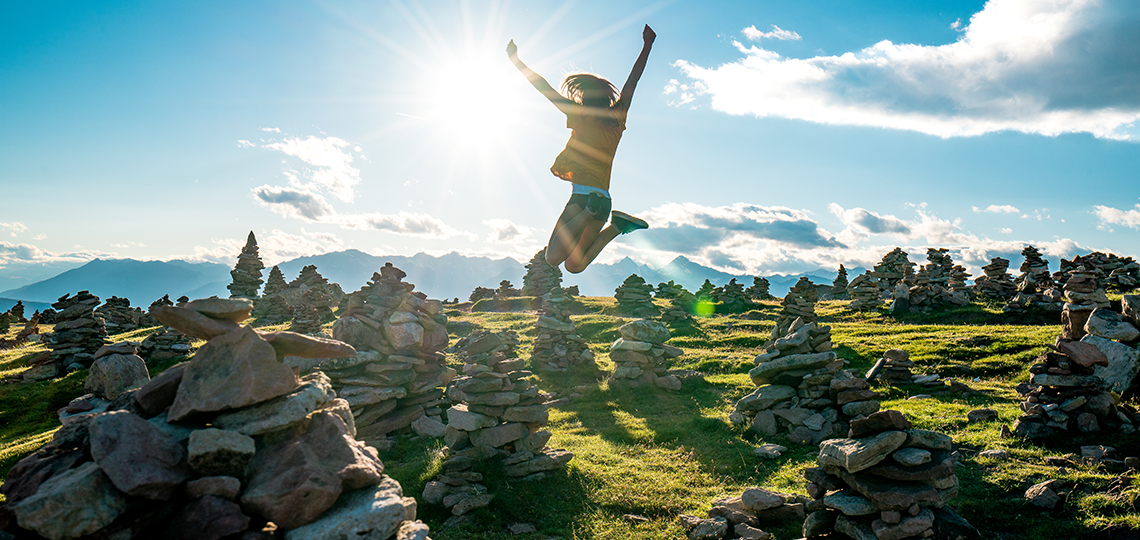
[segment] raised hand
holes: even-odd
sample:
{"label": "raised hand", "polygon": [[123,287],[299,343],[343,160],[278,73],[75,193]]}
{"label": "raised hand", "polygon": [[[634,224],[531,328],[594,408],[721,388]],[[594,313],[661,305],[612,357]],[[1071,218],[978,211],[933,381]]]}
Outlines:
{"label": "raised hand", "polygon": [[507,45],[506,50],[507,53],[510,58],[514,58],[517,57],[517,48],[512,38]]}
{"label": "raised hand", "polygon": [[653,43],[656,37],[656,34],[648,24],[646,24],[643,30],[643,42],[648,45]]}

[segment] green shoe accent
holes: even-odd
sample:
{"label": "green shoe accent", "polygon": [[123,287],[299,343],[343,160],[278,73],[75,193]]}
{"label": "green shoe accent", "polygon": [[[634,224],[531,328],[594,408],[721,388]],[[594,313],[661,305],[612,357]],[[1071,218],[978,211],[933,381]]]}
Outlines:
{"label": "green shoe accent", "polygon": [[626,234],[633,231],[641,229],[647,229],[649,226],[647,222],[641,219],[617,210],[611,212],[611,225],[618,229],[621,234]]}

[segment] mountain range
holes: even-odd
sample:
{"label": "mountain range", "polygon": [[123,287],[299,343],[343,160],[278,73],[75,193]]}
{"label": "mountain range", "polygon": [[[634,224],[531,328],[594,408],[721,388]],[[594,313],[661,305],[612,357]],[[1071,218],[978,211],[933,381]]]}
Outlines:
{"label": "mountain range", "polygon": [[[229,292],[226,287],[230,282],[229,267],[217,263],[180,261],[142,261],[130,259],[94,260],[39,282],[0,292],[0,306],[14,304],[15,300],[50,303],[64,294],[87,290],[104,299],[113,295],[131,299],[132,305],[145,307],[167,293],[174,300],[182,295],[198,298],[214,295],[227,298]],[[288,260],[278,265],[287,281],[293,280],[304,266],[313,264],[328,281],[339,283],[346,292],[358,290],[387,261],[408,273],[407,281],[432,298],[466,300],[475,287],[497,288],[501,280],[509,280],[515,288],[522,287],[525,266],[511,258],[469,257],[453,252],[438,257],[422,253],[411,256],[375,256],[353,249]],[[730,274],[709,268],[679,256],[665,266],[654,267],[626,258],[611,264],[594,264],[581,274],[563,274],[563,286],[577,285],[582,295],[610,297],[629,274],[637,274],[653,285],[671,280],[691,291],[697,290],[706,279],[716,285],[723,285],[734,277],[746,287],[752,285],[752,276]],[[802,275],[817,284],[831,284],[837,272],[821,269],[804,274],[768,276],[771,294],[782,297]],[[864,269],[854,268],[848,271],[849,276],[859,275]]]}

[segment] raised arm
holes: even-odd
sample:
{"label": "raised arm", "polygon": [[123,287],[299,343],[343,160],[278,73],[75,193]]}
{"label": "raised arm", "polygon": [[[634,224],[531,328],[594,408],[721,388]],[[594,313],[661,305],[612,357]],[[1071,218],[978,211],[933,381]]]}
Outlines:
{"label": "raised arm", "polygon": [[643,49],[634,64],[630,74],[621,91],[620,98],[616,106],[622,110],[628,110],[631,103],[636,86],[644,70],[651,48],[656,36],[655,32],[646,24],[643,30]]}
{"label": "raised arm", "polygon": [[532,85],[559,109],[565,114],[569,114],[580,105],[564,97],[557,91],[541,76],[536,73],[518,58],[517,48],[512,39],[507,46],[506,51],[510,60]]}

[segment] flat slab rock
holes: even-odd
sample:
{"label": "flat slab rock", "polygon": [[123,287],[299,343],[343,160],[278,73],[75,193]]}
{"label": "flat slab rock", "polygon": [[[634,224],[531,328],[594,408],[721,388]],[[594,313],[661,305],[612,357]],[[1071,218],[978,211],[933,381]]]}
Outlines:
{"label": "flat slab rock", "polygon": [[851,473],[858,472],[873,466],[882,461],[906,442],[907,434],[901,431],[886,431],[873,436],[860,439],[833,439],[825,441],[820,444],[820,454],[817,462],[822,466],[831,465],[842,468]]}
{"label": "flat slab rock", "polygon": [[117,490],[106,476],[94,462],[90,462],[57,475],[42,484],[36,494],[10,507],[21,527],[35,532],[52,540],[72,539],[94,532],[108,525],[127,509],[129,503],[126,496]]}
{"label": "flat slab rock", "polygon": [[833,351],[819,353],[807,354],[796,354],[785,356],[759,364],[750,370],[749,374],[754,384],[760,386],[768,383],[772,377],[789,370],[812,369],[822,367],[835,360],[837,356]]}
{"label": "flat slab rock", "polygon": [[387,539],[395,535],[405,520],[406,514],[405,502],[400,484],[386,475],[377,485],[346,493],[318,519],[306,525],[286,531],[284,536],[286,540],[320,540],[342,538],[366,538]]}
{"label": "flat slab rock", "polygon": [[1114,341],[1101,337],[1089,335],[1083,338],[1080,342],[1092,344],[1105,354],[1108,360],[1108,366],[1096,366],[1093,373],[1102,379],[1110,385],[1110,390],[1122,394],[1131,386],[1132,382],[1140,371],[1140,351]]}

